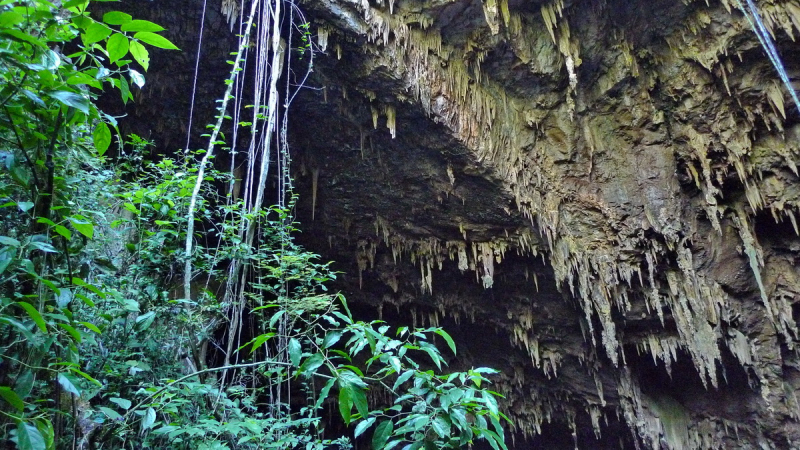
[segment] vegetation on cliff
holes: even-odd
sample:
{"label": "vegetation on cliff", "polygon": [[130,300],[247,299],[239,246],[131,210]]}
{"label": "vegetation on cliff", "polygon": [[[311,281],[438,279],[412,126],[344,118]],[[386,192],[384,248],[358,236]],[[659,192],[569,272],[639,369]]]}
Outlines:
{"label": "vegetation on cliff", "polygon": [[[281,2],[253,2],[217,119],[205,150],[185,153],[182,159],[150,154],[150,143],[136,136],[114,142],[117,120],[96,108],[97,97],[114,89],[125,103],[134,99],[133,89],[143,87],[150,59],[147,47],[177,49],[160,34],[162,27],[118,11],[90,14],[89,0],[74,0],[58,5],[42,0],[0,1],[0,223],[0,446],[36,450],[59,448],[298,448],[349,447],[349,438],[324,428],[338,420],[324,408],[331,403],[355,439],[371,436],[372,448],[457,448],[483,438],[495,449],[506,448],[496,393],[488,389],[490,368],[444,373],[448,360],[435,344],[437,340],[455,354],[455,343],[442,328],[412,329],[354,320],[342,295],[327,292],[326,283],[336,275],[313,254],[293,243],[292,199],[288,149],[275,132],[285,120],[278,115],[277,86],[281,66],[293,60],[280,41]],[[243,195],[238,195],[242,180],[211,168],[215,146],[236,155],[224,140],[223,123],[230,120],[226,104],[235,98],[234,130],[251,128]],[[252,122],[241,121],[243,75],[239,65],[250,56],[259,68]],[[277,207],[262,208],[273,142],[280,142],[280,189]],[[296,42],[305,47],[307,26],[289,11],[289,21],[298,20]]]}

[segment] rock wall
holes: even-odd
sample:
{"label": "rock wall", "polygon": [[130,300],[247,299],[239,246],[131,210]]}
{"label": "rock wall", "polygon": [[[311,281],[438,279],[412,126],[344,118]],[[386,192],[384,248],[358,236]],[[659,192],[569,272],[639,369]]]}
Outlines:
{"label": "rock wall", "polygon": [[[796,308],[798,297],[797,156],[800,151],[800,116],[736,2],[648,1],[368,1],[327,0],[305,2],[318,48],[313,79],[294,112],[292,126],[305,245],[341,263],[341,287],[352,298],[390,317],[455,327],[467,354],[452,363],[492,365],[505,371],[498,383],[517,426],[516,446],[550,448],[793,448],[800,445]],[[760,12],[776,41],[790,77],[800,78],[800,45],[793,40],[800,24],[800,3],[792,1],[759,2]]]}
{"label": "rock wall", "polygon": [[[336,262],[338,285],[363,314],[399,321],[446,326],[461,348],[451,366],[490,365],[502,370],[496,384],[517,427],[511,435],[513,448],[800,448],[800,359],[797,352],[800,239],[798,235],[800,116],[736,1],[648,0],[305,0],[298,6],[310,21],[314,72],[292,105],[290,127],[302,244]],[[122,6],[169,27],[169,37],[185,50],[180,55],[154,55],[147,83],[123,126],[172,149],[184,146],[191,93],[196,90],[195,132],[213,117],[212,99],[219,98],[233,37],[224,14],[234,3],[208,4],[198,83],[192,81],[202,1],[166,1]],[[800,77],[800,1],[764,0],[756,2],[796,88]],[[302,75],[299,62],[287,80],[299,84]]]}

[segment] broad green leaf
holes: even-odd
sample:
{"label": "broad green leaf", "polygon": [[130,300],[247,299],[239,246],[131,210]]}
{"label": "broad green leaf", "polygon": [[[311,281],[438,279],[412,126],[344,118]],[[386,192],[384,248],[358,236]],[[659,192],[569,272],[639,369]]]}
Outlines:
{"label": "broad green leaf", "polygon": [[89,322],[79,322],[83,325],[90,330],[98,334],[102,334],[101,330],[96,326],[93,324]]}
{"label": "broad green leaf", "polygon": [[372,450],[382,450],[386,444],[394,429],[394,423],[390,420],[385,420],[378,425],[373,435],[372,442]]}
{"label": "broad green leaf", "polygon": [[21,42],[26,42],[35,46],[42,48],[46,48],[45,42],[27,33],[14,29],[3,28],[5,29],[0,29],[0,36],[4,35],[9,38],[16,41]]}
{"label": "broad green leaf", "polygon": [[106,45],[109,56],[109,62],[114,62],[122,58],[128,53],[129,47],[129,40],[124,34],[116,33],[109,38]]}
{"label": "broad green leaf", "polygon": [[328,348],[332,346],[337,343],[340,339],[342,335],[341,331],[334,330],[328,333],[325,337],[322,344],[323,348]]}
{"label": "broad green leaf", "polygon": [[445,438],[449,436],[450,432],[450,422],[442,416],[438,416],[430,423],[433,429],[441,438]]}
{"label": "broad green leaf", "polygon": [[7,402],[15,408],[20,411],[24,411],[24,404],[23,400],[19,397],[15,391],[8,387],[4,386],[0,386],[0,396]]}
{"label": "broad green leaf", "polygon": [[141,65],[144,71],[148,71],[150,59],[148,50],[140,43],[137,41],[131,41],[129,46],[129,50],[134,59]]}
{"label": "broad green leaf", "polygon": [[123,25],[132,21],[132,16],[126,13],[118,11],[110,11],[112,12],[105,13],[102,20],[104,23],[112,25]]}
{"label": "broad green leaf", "polygon": [[163,27],[155,23],[144,20],[133,20],[122,25],[120,29],[125,32],[157,32],[164,31]]}
{"label": "broad green leaf", "polygon": [[65,391],[80,397],[81,393],[77,387],[75,381],[68,375],[63,373],[59,373],[57,377],[59,383]]}
{"label": "broad green leaf", "polygon": [[5,29],[10,28],[15,25],[23,22],[24,18],[21,14],[15,11],[6,11],[0,15],[0,28]]}
{"label": "broad green leaf", "polygon": [[365,390],[352,385],[350,395],[352,400],[362,418],[366,418],[369,412],[368,407],[367,399]]}
{"label": "broad green leaf", "polygon": [[93,239],[94,226],[91,222],[82,217],[70,216],[68,219],[73,227],[80,233],[89,239]]}
{"label": "broad green leaf", "polygon": [[78,344],[82,342],[82,337],[78,331],[70,325],[62,323],[59,323],[58,326],[68,332]]}
{"label": "broad green leaf", "polygon": [[305,360],[300,368],[300,373],[306,376],[310,376],[314,375],[319,367],[323,364],[324,360],[323,355],[317,352]]}
{"label": "broad green leaf", "polygon": [[491,393],[486,392],[482,392],[482,396],[485,403],[491,414],[497,415],[499,411],[498,408],[497,401]]}
{"label": "broad green leaf", "polygon": [[371,417],[363,420],[356,426],[354,433],[354,438],[358,438],[362,434],[375,422],[376,418],[375,417]]}
{"label": "broad green leaf", "polygon": [[120,398],[113,397],[108,400],[116,404],[122,408],[122,409],[127,410],[132,406],[132,402],[129,400],[121,398]]}
{"label": "broad green leaf", "polygon": [[68,78],[67,83],[71,85],[80,85],[84,84],[98,89],[102,89],[102,84],[97,80],[93,77],[83,72],[76,72]]}
{"label": "broad green leaf", "polygon": [[111,133],[109,128],[105,122],[100,121],[95,128],[93,134],[93,140],[96,151],[101,157],[106,152],[110,145],[111,141]]}
{"label": "broad green leaf", "polygon": [[71,232],[65,227],[61,225],[55,225],[54,230],[55,228],[55,232],[64,237],[67,241],[71,240]]}
{"label": "broad green leaf", "polygon": [[415,372],[412,370],[408,370],[398,377],[398,378],[395,382],[393,388],[395,390],[397,390],[399,386],[403,383],[407,381],[413,376]]}
{"label": "broad green leaf", "polygon": [[351,417],[351,412],[353,403],[350,394],[350,390],[349,386],[345,387],[341,387],[341,384],[338,399],[339,410],[342,417],[346,425],[349,425]]}
{"label": "broad green leaf", "polygon": [[74,367],[70,367],[69,370],[74,373],[79,375],[87,380],[92,383],[100,387],[102,386],[102,383],[89,375],[86,373]]}
{"label": "broad green leaf", "polygon": [[14,391],[16,393],[24,400],[30,393],[33,387],[34,381],[33,370],[26,370],[18,377],[15,384]]}
{"label": "broad green leaf", "polygon": [[129,100],[133,101],[133,97],[130,91],[129,85],[127,81],[124,77],[120,76],[119,78],[114,78],[112,79],[116,87],[120,90],[121,98],[125,105]]}
{"label": "broad green leaf", "polygon": [[315,405],[315,409],[319,409],[323,404],[328,397],[330,390],[336,382],[336,378],[331,378],[320,391],[319,396]]}
{"label": "broad green leaf", "polygon": [[111,408],[104,407],[100,406],[102,407],[98,407],[98,409],[111,419],[116,421],[122,418],[122,416]]}
{"label": "broad green leaf", "polygon": [[0,244],[1,244],[13,247],[18,247],[22,244],[16,239],[5,236],[0,236]]}
{"label": "broad green leaf", "polygon": [[295,366],[299,365],[300,359],[301,359],[302,351],[301,345],[297,339],[291,338],[288,344],[288,350],[291,363]]}
{"label": "broad green leaf", "polygon": [[29,211],[31,209],[35,206],[33,202],[21,201],[22,202],[17,202],[17,205],[20,210],[20,211],[25,212]]}
{"label": "broad green leaf", "polygon": [[164,49],[179,50],[175,45],[166,38],[155,33],[151,32],[142,31],[134,34],[134,38],[152,46]]}
{"label": "broad green leaf", "polygon": [[37,428],[42,436],[45,442],[45,447],[47,450],[51,450],[55,449],[54,443],[55,439],[55,433],[53,424],[47,419],[39,419],[35,422]]}
{"label": "broad green leaf", "polygon": [[145,79],[143,75],[137,71],[133,69],[129,69],[129,73],[132,82],[141,89],[145,84]]}
{"label": "broad green leaf", "polygon": [[47,327],[45,322],[43,318],[39,312],[34,306],[29,303],[25,302],[17,302],[17,304],[25,310],[34,322],[40,329],[43,333],[47,333]]}
{"label": "broad green leaf", "polygon": [[66,105],[74,108],[86,114],[89,114],[89,100],[82,95],[73,92],[65,91],[55,91],[47,93],[48,95]]}
{"label": "broad green leaf", "polygon": [[20,421],[17,426],[17,445],[19,450],[47,450],[47,446],[45,441],[39,430],[34,426],[26,422]]}
{"label": "broad green leaf", "polygon": [[90,25],[82,35],[81,37],[84,44],[87,45],[95,43],[105,39],[111,35],[112,31],[110,28],[100,23],[95,22]]}
{"label": "broad green leaf", "polygon": [[142,430],[146,430],[150,428],[155,424],[156,418],[156,411],[151,407],[146,410],[144,418],[142,420]]}
{"label": "broad green leaf", "polygon": [[445,331],[441,329],[439,329],[435,331],[435,333],[443,338],[454,354],[455,355],[457,354],[456,350],[456,346],[453,340],[449,334]]}

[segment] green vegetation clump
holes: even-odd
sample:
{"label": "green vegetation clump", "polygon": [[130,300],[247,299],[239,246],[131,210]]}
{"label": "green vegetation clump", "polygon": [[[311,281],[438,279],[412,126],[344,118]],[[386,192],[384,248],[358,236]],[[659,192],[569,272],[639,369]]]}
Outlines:
{"label": "green vegetation clump", "polygon": [[[103,156],[111,146],[117,121],[96,108],[95,100],[103,91],[116,90],[124,102],[132,101],[131,86],[142,88],[149,63],[148,47],[176,49],[161,33],[163,27],[114,10],[94,19],[87,9],[89,0],[71,0],[58,6],[44,0],[0,1],[0,333],[0,447],[24,450],[169,448],[180,449],[350,448],[350,438],[371,439],[372,449],[460,448],[483,438],[495,449],[506,448],[496,393],[487,389],[489,368],[443,374],[446,360],[434,342],[437,338],[456,353],[454,341],[441,328],[413,329],[353,320],[342,295],[327,292],[326,283],[336,276],[327,265],[292,241],[291,207],[257,210],[253,218],[240,200],[219,194],[212,186],[231,183],[230,175],[201,169],[166,157],[148,158],[149,143],[135,136],[116,144],[116,164]],[[324,426],[335,418],[323,417],[327,404],[333,404],[345,426],[353,426],[350,436],[331,436]],[[183,267],[190,267],[192,299],[182,295]],[[259,225],[254,243],[241,239],[243,229],[256,220]],[[196,220],[207,232],[189,234],[193,252],[184,251],[183,243]],[[302,49],[310,49],[304,33]]]}

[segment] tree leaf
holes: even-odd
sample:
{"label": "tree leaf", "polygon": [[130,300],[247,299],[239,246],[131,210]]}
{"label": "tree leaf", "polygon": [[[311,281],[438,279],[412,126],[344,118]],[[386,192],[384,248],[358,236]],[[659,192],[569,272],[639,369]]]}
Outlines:
{"label": "tree leaf", "polygon": [[18,410],[23,412],[24,408],[24,401],[19,397],[15,391],[10,388],[6,386],[0,386],[0,396],[7,402]]}
{"label": "tree leaf", "polygon": [[454,354],[455,355],[457,354],[456,350],[456,346],[453,340],[449,334],[445,331],[441,329],[436,329],[435,333],[443,338]]}
{"label": "tree leaf", "polygon": [[89,221],[83,218],[73,217],[72,216],[67,218],[73,227],[80,233],[90,239],[94,238],[93,237],[94,225]]}
{"label": "tree leaf", "polygon": [[108,400],[116,404],[122,408],[122,409],[127,410],[132,406],[132,402],[131,401],[126,399],[113,397]]}
{"label": "tree leaf", "polygon": [[81,391],[75,386],[75,382],[69,375],[62,373],[58,373],[57,379],[59,384],[61,385],[64,390],[79,397],[81,396]]}
{"label": "tree leaf", "polygon": [[146,410],[144,418],[142,420],[142,430],[146,430],[150,428],[155,424],[156,418],[156,411],[151,407]]}
{"label": "tree leaf", "polygon": [[34,426],[26,422],[20,421],[17,427],[17,443],[19,450],[48,450],[44,439],[39,430]]}
{"label": "tree leaf", "polygon": [[66,105],[74,108],[86,114],[89,114],[89,103],[88,99],[81,95],[73,92],[65,91],[54,91],[48,93],[48,95]]}
{"label": "tree leaf", "polygon": [[95,128],[93,134],[93,140],[96,151],[101,157],[106,152],[110,145],[111,141],[111,133],[109,128],[105,122],[100,121]]}
{"label": "tree leaf", "polygon": [[363,420],[356,426],[354,433],[354,438],[358,438],[362,434],[375,422],[376,418],[375,417],[371,417]]}
{"label": "tree leaf", "polygon": [[122,25],[120,29],[125,32],[157,32],[164,31],[163,27],[155,23],[144,20],[133,20]]}
{"label": "tree leaf", "polygon": [[408,370],[398,377],[398,378],[395,382],[393,388],[395,390],[397,390],[399,386],[403,383],[407,381],[413,376],[415,372],[412,370]]}
{"label": "tree leaf", "polygon": [[337,343],[340,339],[342,335],[341,331],[335,330],[328,333],[325,337],[322,344],[323,348],[328,348],[332,346]]}
{"label": "tree leaf", "polygon": [[109,62],[114,62],[122,58],[128,53],[129,47],[129,40],[124,34],[116,33],[109,38],[106,45],[109,56]]}
{"label": "tree leaf", "polygon": [[155,33],[151,32],[142,31],[134,34],[134,38],[152,46],[164,49],[175,50],[180,50],[175,45],[166,38]]}
{"label": "tree leaf", "polygon": [[118,420],[122,418],[122,416],[114,410],[107,407],[104,407],[100,406],[102,407],[98,407],[98,409],[111,419],[114,420]]}
{"label": "tree leaf", "polygon": [[351,390],[350,395],[353,402],[362,418],[366,418],[369,413],[367,399],[365,390],[361,388],[355,386],[351,386]]}
{"label": "tree leaf", "polygon": [[67,241],[71,240],[71,232],[65,227],[61,225],[55,225],[55,232],[64,237]]}
{"label": "tree leaf", "polygon": [[0,236],[0,244],[1,244],[13,247],[18,247],[22,244],[16,239],[5,236]]}
{"label": "tree leaf", "polygon": [[385,446],[388,439],[391,435],[394,429],[394,423],[390,420],[385,420],[378,425],[373,435],[372,442],[372,450],[381,450]]}
{"label": "tree leaf", "polygon": [[346,425],[349,425],[351,417],[351,412],[353,403],[350,396],[350,392],[349,385],[345,387],[341,387],[341,382],[338,400],[340,413]]}
{"label": "tree leaf", "polygon": [[300,359],[301,359],[302,351],[301,345],[297,339],[291,338],[288,344],[288,350],[291,363],[295,366],[299,365]]}
{"label": "tree leaf", "polygon": [[82,337],[78,331],[70,325],[62,323],[59,323],[58,326],[68,332],[78,344],[82,342]]}
{"label": "tree leaf", "polygon": [[431,423],[433,429],[441,438],[445,438],[449,436],[450,432],[450,422],[442,416],[436,416]]}
{"label": "tree leaf", "polygon": [[131,54],[134,58],[142,67],[146,72],[149,67],[149,63],[150,59],[148,50],[140,43],[137,41],[131,41],[129,46],[129,50]]}
{"label": "tree leaf", "polygon": [[47,333],[47,327],[45,322],[43,318],[39,312],[34,306],[29,303],[20,301],[16,303],[25,310],[34,322],[40,329],[43,333]]}
{"label": "tree leaf", "polygon": [[143,75],[137,71],[130,68],[129,73],[132,82],[141,89],[145,84],[145,79]]}
{"label": "tree leaf", "polygon": [[126,13],[118,11],[110,11],[112,12],[105,13],[102,20],[104,23],[112,25],[123,25],[132,21],[132,16]]}
{"label": "tree leaf", "polygon": [[81,36],[81,38],[84,44],[87,45],[98,42],[106,38],[111,35],[112,31],[110,28],[100,23],[95,22],[91,24]]}
{"label": "tree leaf", "polygon": [[319,409],[323,404],[328,397],[330,390],[333,386],[336,381],[336,378],[330,378],[320,392],[317,401],[314,405],[315,409]]}

